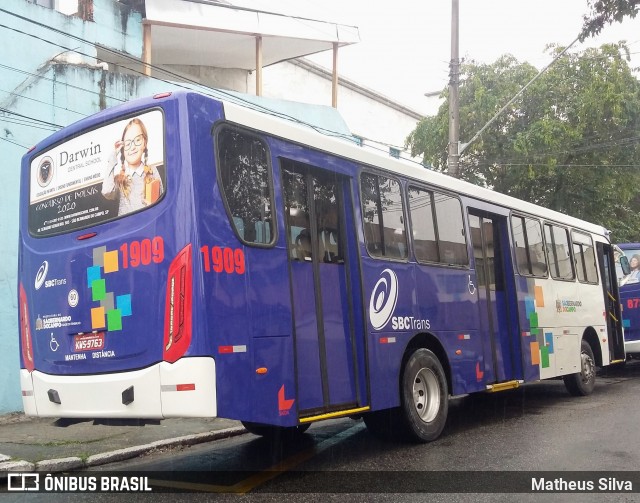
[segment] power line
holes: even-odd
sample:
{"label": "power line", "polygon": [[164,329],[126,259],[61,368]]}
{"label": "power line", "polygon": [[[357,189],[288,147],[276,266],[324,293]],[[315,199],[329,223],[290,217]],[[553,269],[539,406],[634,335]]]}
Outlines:
{"label": "power line", "polygon": [[457,156],[461,156],[465,149],[478,138],[482,135],[482,134],[502,113],[504,111],[532,84],[541,76],[546,72],[546,70],[569,50],[573,44],[579,40],[579,35],[566,47],[555,56],[549,64],[548,64],[541,70],[504,105],[467,143],[462,144],[461,148],[457,149]]}
{"label": "power line", "polygon": [[86,117],[86,114],[64,107],[59,106],[51,103],[40,100],[13,92],[4,90],[5,89],[0,89],[0,91],[9,94],[9,95],[18,97],[22,99],[26,99],[32,101],[63,110],[70,112]]}
{"label": "power line", "polygon": [[[551,158],[562,155],[566,156],[584,154],[600,150],[626,147],[640,143],[640,136],[633,136],[631,137],[621,138],[614,140],[577,147],[573,149],[561,150],[545,150],[537,151],[531,155],[537,159],[545,157]],[[545,164],[539,161],[534,161],[530,163],[526,163],[526,158],[532,156],[523,156],[519,157],[512,157],[504,159],[480,162],[473,165],[478,166],[488,166],[493,164],[517,166],[519,165],[544,166],[549,166],[549,164]],[[554,166],[571,166],[574,164],[554,164]],[[591,138],[597,137],[597,135],[590,137],[586,137],[580,140],[585,141]]]}
{"label": "power line", "polygon": [[[263,106],[248,101],[220,90],[214,90],[194,80],[188,79],[183,76],[170,71],[164,68],[153,65],[148,65],[152,68],[172,76],[189,83],[226,96],[234,101],[242,101],[245,105],[248,104],[253,108],[257,108],[266,113],[296,121],[307,125],[324,134],[330,134],[336,136],[345,136],[340,133],[326,129],[317,127]],[[96,45],[87,40],[24,17],[1,8],[0,11],[19,18],[27,22],[29,22],[90,45]],[[25,32],[8,27],[4,25],[0,25],[3,27],[57,46],[70,51],[74,51],[88,57],[94,58],[94,56],[83,53],[75,49],[72,49]],[[119,55],[139,64],[146,64],[138,58],[107,48],[102,48],[108,52]],[[174,82],[169,82],[163,79],[156,77],[150,77],[156,80],[183,87]],[[122,65],[125,68],[135,73],[143,74],[142,72]],[[367,147],[387,153],[385,150],[369,145]],[[421,165],[419,162],[404,158],[406,161]],[[78,88],[88,92],[96,92],[86,89]],[[124,101],[114,97],[108,97],[115,100]]]}
{"label": "power line", "polygon": [[[6,65],[0,63],[0,68],[7,69],[19,73],[39,78],[39,79],[44,80],[58,84],[73,89],[75,89],[93,94],[100,95],[99,92],[94,91],[78,86],[46,77],[43,75],[30,72]],[[126,100],[121,99],[109,96],[105,96],[116,101],[125,102]],[[0,27],[4,27],[4,26],[0,24]]]}
{"label": "power line", "polygon": [[[216,95],[222,95],[226,97],[228,101],[236,102],[240,102],[245,106],[279,117],[308,126],[326,135],[332,136],[345,137],[342,133],[314,125],[301,120],[289,115],[255,103],[219,89],[212,89],[198,82],[156,65],[149,64],[133,56],[104,47],[105,51],[125,58],[140,65],[145,65],[156,70],[207,90],[206,94],[213,97],[220,98]],[[95,43],[44,24],[33,20],[4,9],[0,8],[0,11],[25,21],[50,30],[89,45],[95,45]],[[69,51],[73,51],[79,54],[89,57],[93,59],[94,56],[70,48],[4,25],[0,24],[0,26],[43,41],[52,45],[55,45]],[[151,77],[157,80],[181,87],[185,88],[174,82],[169,82],[163,79],[156,77]],[[141,71],[120,65],[133,72],[144,75]],[[212,92],[217,94],[210,94]]]}
{"label": "power line", "polygon": [[44,126],[39,125],[32,122],[19,120],[10,119],[3,116],[1,121],[0,119],[0,123],[2,122],[12,124],[20,125],[52,132],[54,132],[58,130],[50,127]]}
{"label": "power line", "polygon": [[[352,141],[354,137],[326,128],[320,127],[284,113],[269,108],[220,89],[213,89],[196,81],[159,66],[146,63],[136,57],[104,47],[101,48],[107,52],[127,59],[139,65],[146,65],[153,69],[206,90],[203,94],[219,99],[221,94],[227,101],[234,102],[268,114],[307,126],[324,135],[338,137]],[[25,17],[1,8],[0,11],[28,22],[89,45],[96,46],[93,42]],[[0,27],[31,37],[72,52],[94,59],[95,56],[65,46],[23,31],[1,24]],[[29,75],[35,76],[90,93],[98,94],[100,93],[66,83],[62,83],[42,76],[0,64],[0,66]],[[189,90],[194,89],[156,77],[150,78]],[[122,65],[120,66],[135,73],[146,76],[142,71]],[[368,148],[389,154],[385,150],[368,144]],[[410,159],[402,158],[406,161],[424,167],[421,163]],[[106,97],[121,102],[126,101],[110,96]]]}
{"label": "power line", "polygon": [[[0,23],[0,27],[37,39],[46,43],[83,55],[93,58],[94,57],[62,45],[25,32]],[[94,94],[100,94],[99,92],[93,91],[77,86],[72,85],[67,83],[63,83],[43,76],[4,65],[0,65],[2,67],[22,73],[48,80],[66,86]],[[104,95],[108,98],[121,102],[125,102],[127,100],[120,99],[112,96]],[[47,26],[32,20],[29,21],[40,26],[48,28],[57,31],[59,31]],[[2,9],[0,8],[0,12],[9,12]]]}
{"label": "power line", "polygon": [[31,120],[35,122],[41,123],[41,124],[54,127],[57,128],[61,128],[65,127],[58,124],[52,123],[35,118],[11,111],[2,107],[0,107],[0,112],[1,112],[17,116],[18,117]]}
{"label": "power line", "polygon": [[[551,167],[572,168],[640,168],[640,164],[603,164],[555,164]],[[498,164],[511,167],[549,167],[549,164],[537,163],[529,163],[495,162]],[[489,165],[495,163],[482,163],[478,165]]]}
{"label": "power line", "polygon": [[21,147],[26,149],[30,148],[17,142],[12,140],[9,140],[8,138],[0,136],[0,140],[4,140],[5,141]]}

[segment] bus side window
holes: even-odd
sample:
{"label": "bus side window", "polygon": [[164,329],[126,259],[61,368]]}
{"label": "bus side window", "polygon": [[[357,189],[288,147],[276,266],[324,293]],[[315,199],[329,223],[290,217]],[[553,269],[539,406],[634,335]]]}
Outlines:
{"label": "bus side window", "polygon": [[573,243],[573,247],[574,259],[579,282],[592,283],[598,283],[598,279],[593,242],[591,236],[574,230],[571,235]]}
{"label": "bus side window", "polygon": [[440,254],[440,262],[450,265],[464,266],[468,264],[467,250],[461,204],[459,199],[442,193],[434,192],[433,194],[438,230],[438,242]]}
{"label": "bus side window", "polygon": [[549,261],[551,275],[554,279],[571,280],[575,279],[571,258],[571,252],[569,242],[569,235],[567,229],[551,224],[545,224],[544,228],[547,253]]}
{"label": "bus side window", "polygon": [[369,252],[372,256],[400,259],[406,259],[408,254],[401,188],[399,182],[393,179],[371,174],[363,173],[361,177],[361,193],[366,245]]}
{"label": "bus side window", "polygon": [[274,243],[275,238],[271,224],[273,217],[272,187],[268,152],[266,144],[258,137],[231,128],[223,128],[218,131],[216,139],[219,181],[228,212],[235,231],[239,239],[248,244],[269,245]]}
{"label": "bus side window", "polygon": [[468,260],[461,203],[457,198],[441,193],[410,186],[408,190],[409,203],[415,256],[418,262],[437,262],[449,265],[460,266],[468,265]]}
{"label": "bus side window", "polygon": [[364,230],[365,240],[367,244],[367,249],[371,255],[381,255],[381,247],[382,241],[379,235],[379,226],[373,222],[369,222],[365,221],[363,226]]}
{"label": "bus side window", "polygon": [[513,215],[511,219],[516,262],[517,267],[520,274],[538,277],[546,277],[548,271],[541,225],[538,219],[516,215]]}

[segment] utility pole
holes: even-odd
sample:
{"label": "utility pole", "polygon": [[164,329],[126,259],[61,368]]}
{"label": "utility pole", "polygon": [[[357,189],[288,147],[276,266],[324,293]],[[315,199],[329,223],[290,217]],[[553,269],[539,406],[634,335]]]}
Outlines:
{"label": "utility pole", "polygon": [[453,177],[460,178],[459,161],[460,154],[459,151],[459,68],[460,64],[459,59],[459,0],[452,0],[451,37],[451,54],[450,69],[449,92],[449,127],[448,174]]}
{"label": "utility pole", "polygon": [[456,178],[460,178],[459,158],[469,145],[476,141],[480,136],[516,99],[552,65],[570,49],[574,44],[580,40],[580,34],[567,46],[560,52],[523,87],[474,135],[470,141],[461,144],[459,140],[459,75],[460,71],[459,50],[459,0],[452,0],[451,39],[451,51],[449,93],[449,145],[447,165],[449,175]]}

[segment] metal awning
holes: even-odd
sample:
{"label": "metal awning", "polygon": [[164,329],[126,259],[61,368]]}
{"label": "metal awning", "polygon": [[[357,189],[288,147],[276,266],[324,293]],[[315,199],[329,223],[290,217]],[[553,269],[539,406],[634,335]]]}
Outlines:
{"label": "metal awning", "polygon": [[146,16],[144,23],[151,26],[151,59],[161,64],[203,65],[224,68],[236,68],[255,71],[255,37],[262,37],[263,67],[282,61],[332,49],[334,42],[341,46],[360,42],[358,28],[344,25],[240,8],[229,5],[206,2],[166,0],[145,0]]}
{"label": "metal awning", "polygon": [[278,62],[328,50],[334,50],[334,83],[337,88],[336,64],[338,47],[360,42],[358,27],[250,9],[210,0],[145,0],[146,17],[143,21],[144,31],[144,43],[143,58],[146,63],[162,65],[178,64],[242,69],[257,72],[256,85],[256,94],[261,94],[261,68]]}

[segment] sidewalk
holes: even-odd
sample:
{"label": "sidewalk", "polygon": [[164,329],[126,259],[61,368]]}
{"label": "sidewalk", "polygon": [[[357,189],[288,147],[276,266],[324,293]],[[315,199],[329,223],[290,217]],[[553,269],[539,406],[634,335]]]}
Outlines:
{"label": "sidewalk", "polygon": [[0,480],[9,471],[42,471],[55,472],[80,469],[136,457],[157,450],[200,443],[242,434],[246,431],[239,422],[222,419],[169,419],[140,425],[131,421],[105,420],[63,420],[52,418],[30,418],[19,412],[0,416]]}

